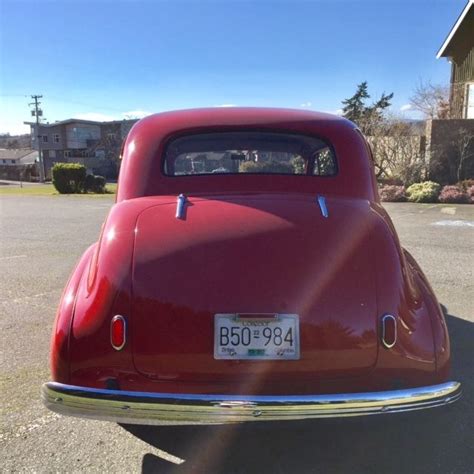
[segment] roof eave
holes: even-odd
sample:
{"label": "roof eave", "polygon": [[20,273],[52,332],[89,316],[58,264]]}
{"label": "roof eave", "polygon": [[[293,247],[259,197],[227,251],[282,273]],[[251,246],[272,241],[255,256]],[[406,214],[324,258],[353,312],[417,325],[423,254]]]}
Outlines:
{"label": "roof eave", "polygon": [[458,29],[468,12],[474,3],[474,0],[469,0],[455,23],[442,45],[437,54],[436,59],[443,57],[450,57],[445,52]]}

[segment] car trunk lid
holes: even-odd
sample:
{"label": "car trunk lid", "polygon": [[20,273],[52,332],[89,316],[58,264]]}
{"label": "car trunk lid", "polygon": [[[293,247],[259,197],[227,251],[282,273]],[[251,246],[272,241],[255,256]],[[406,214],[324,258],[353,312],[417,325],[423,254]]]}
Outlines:
{"label": "car trunk lid", "polygon": [[[133,267],[133,309],[131,328],[135,366],[140,372],[155,379],[191,382],[238,383],[249,393],[249,384],[287,383],[292,380],[316,380],[363,375],[374,366],[377,356],[377,328],[375,276],[369,245],[370,209],[367,201],[332,197],[322,200],[308,195],[236,195],[230,196],[187,197],[184,212],[180,217],[176,203],[164,198],[164,204],[148,207],[137,219]],[[297,314],[299,318],[300,356],[298,360],[215,360],[214,355],[214,316],[221,313],[246,314]]]}

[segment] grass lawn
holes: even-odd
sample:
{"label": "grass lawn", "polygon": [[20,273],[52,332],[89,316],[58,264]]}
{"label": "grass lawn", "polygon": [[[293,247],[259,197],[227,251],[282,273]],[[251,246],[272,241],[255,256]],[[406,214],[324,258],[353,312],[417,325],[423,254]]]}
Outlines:
{"label": "grass lawn", "polygon": [[[41,196],[50,196],[54,195],[58,196],[60,195],[56,190],[52,184],[45,184],[43,185],[26,185],[21,188],[15,185],[4,185],[0,186],[0,195],[25,195],[32,196],[36,195]],[[89,196],[106,197],[116,193],[117,184],[106,184],[107,194],[95,194],[91,193],[83,194],[74,194],[74,196]]]}

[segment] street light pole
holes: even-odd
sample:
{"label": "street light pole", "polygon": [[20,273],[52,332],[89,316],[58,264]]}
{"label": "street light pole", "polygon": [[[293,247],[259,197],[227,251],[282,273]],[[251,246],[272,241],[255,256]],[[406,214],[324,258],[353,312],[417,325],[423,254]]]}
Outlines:
{"label": "street light pole", "polygon": [[38,150],[39,166],[39,178],[41,183],[44,183],[45,179],[45,172],[42,153],[40,136],[39,131],[40,117],[42,114],[42,110],[38,107],[41,103],[38,99],[42,98],[42,95],[32,95],[31,98],[34,99],[34,103],[30,103],[29,106],[34,105],[35,109],[32,112],[36,119],[36,134]]}

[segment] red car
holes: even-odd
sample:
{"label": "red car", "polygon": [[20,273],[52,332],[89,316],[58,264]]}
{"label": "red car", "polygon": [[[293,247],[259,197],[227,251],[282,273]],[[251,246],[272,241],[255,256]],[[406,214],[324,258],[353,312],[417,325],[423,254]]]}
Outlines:
{"label": "red car", "polygon": [[44,385],[42,395],[47,408],[62,414],[140,424],[181,423],[223,423],[253,420],[284,420],[397,412],[444,405],[461,397],[460,384],[449,380],[450,346],[443,314],[428,281],[411,255],[401,247],[393,226],[379,200],[370,149],[356,125],[342,118],[305,111],[249,108],[216,108],[163,113],[144,118],[133,127],[124,145],[117,199],[107,218],[99,240],[84,253],[67,284],[57,314],[51,352],[52,381]]}

